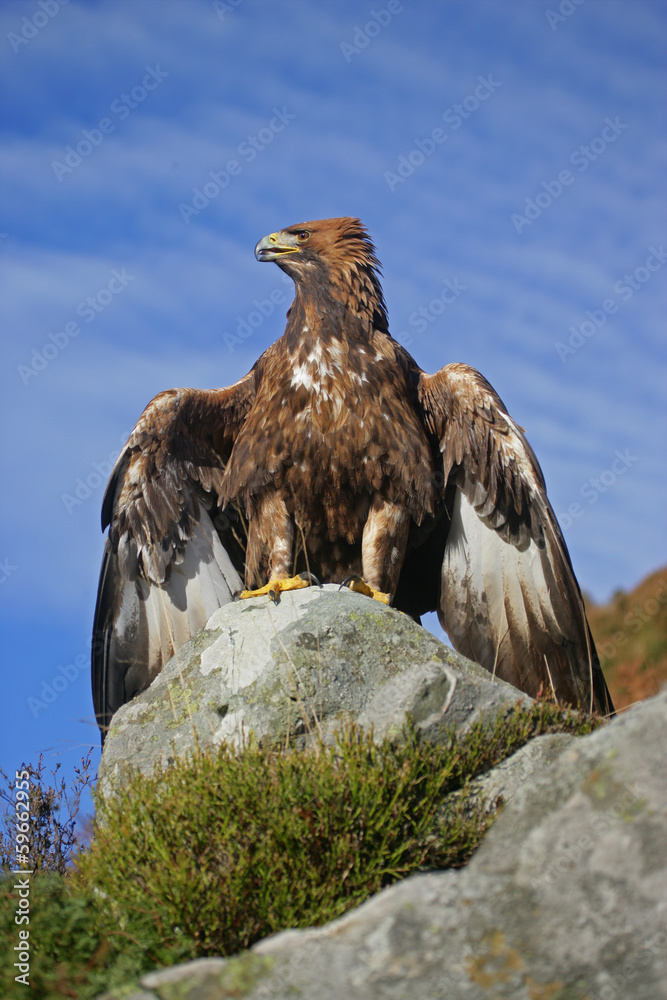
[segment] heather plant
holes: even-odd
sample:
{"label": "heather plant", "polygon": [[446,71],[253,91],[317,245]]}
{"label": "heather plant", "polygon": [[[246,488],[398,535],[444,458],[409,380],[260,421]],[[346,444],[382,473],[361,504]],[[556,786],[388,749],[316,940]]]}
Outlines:
{"label": "heather plant", "polygon": [[[81,799],[85,789],[92,785],[91,762],[91,749],[74,769],[74,778],[69,786],[60,773],[62,767],[58,762],[51,772],[47,771],[43,753],[39,755],[37,765],[23,763],[16,773],[22,776],[21,786],[27,790],[26,812],[30,815],[21,841],[28,847],[22,866],[34,872],[56,872],[63,875],[71,861],[79,840],[77,826],[80,819]],[[0,870],[16,867],[17,820],[15,775],[8,775],[0,768]]]}

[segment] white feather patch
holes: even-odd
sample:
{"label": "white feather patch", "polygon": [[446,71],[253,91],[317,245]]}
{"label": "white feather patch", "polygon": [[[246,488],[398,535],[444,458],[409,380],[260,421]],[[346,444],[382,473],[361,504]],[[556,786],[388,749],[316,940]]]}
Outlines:
{"label": "white feather patch", "polygon": [[478,514],[462,492],[457,489],[451,525],[443,560],[439,617],[455,648],[495,674],[503,667],[501,675],[516,685],[530,668],[533,649],[561,633],[555,618],[542,560],[544,555],[532,539],[527,546],[518,547],[506,541]]}
{"label": "white feather patch", "polygon": [[[147,632],[149,674],[153,678],[177,650],[203,627],[214,612],[232,600],[233,594],[242,589],[242,582],[207,513],[201,510],[201,519],[186,546],[183,559],[179,565],[173,565],[169,578],[162,587],[142,581],[138,581],[145,613],[144,626]],[[134,583],[127,583],[116,627],[119,636],[134,635],[141,621],[141,606],[137,601]]]}

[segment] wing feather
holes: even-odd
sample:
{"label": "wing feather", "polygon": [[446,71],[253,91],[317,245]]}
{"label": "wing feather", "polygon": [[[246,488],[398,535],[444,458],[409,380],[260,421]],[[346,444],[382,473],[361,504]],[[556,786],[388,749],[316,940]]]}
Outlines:
{"label": "wing feather", "polygon": [[207,392],[189,389],[170,390],[157,396],[145,409],[113,468],[102,505],[102,528],[109,527],[99,585],[92,644],[92,677],[95,711],[103,739],[116,709],[147,687],[174,652],[206,623],[212,612],[229,601],[242,586],[243,556],[229,518],[222,521],[214,514],[219,505],[225,468],[234,440],[255,397],[253,372],[232,388]]}
{"label": "wing feather", "polygon": [[455,485],[451,524],[444,552],[438,614],[456,649],[533,696],[543,690],[570,704],[607,714],[614,711],[588,627],[583,601],[562,535],[548,500],[542,471],[523,433],[507,413],[506,408],[488,382],[471,367],[450,364],[434,375],[420,374],[418,393],[425,421],[443,457],[444,487]]}

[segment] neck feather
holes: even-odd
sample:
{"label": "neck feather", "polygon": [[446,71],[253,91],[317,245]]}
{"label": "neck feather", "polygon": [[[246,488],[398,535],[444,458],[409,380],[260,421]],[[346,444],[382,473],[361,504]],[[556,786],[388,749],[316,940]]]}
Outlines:
{"label": "neck feather", "polygon": [[331,339],[358,340],[367,341],[373,330],[387,332],[387,312],[383,294],[375,268],[370,264],[355,264],[336,274],[324,269],[309,280],[296,280],[296,296],[289,311],[285,335],[291,344],[313,338],[326,342]]}

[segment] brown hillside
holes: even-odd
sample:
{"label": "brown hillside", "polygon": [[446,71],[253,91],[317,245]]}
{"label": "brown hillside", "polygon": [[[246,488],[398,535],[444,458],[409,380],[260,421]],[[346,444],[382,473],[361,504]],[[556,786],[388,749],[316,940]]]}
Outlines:
{"label": "brown hillside", "polygon": [[654,695],[667,680],[667,566],[649,576],[629,593],[618,591],[606,605],[596,605],[586,599],[587,613],[599,656],[616,709],[624,708],[637,701]]}

